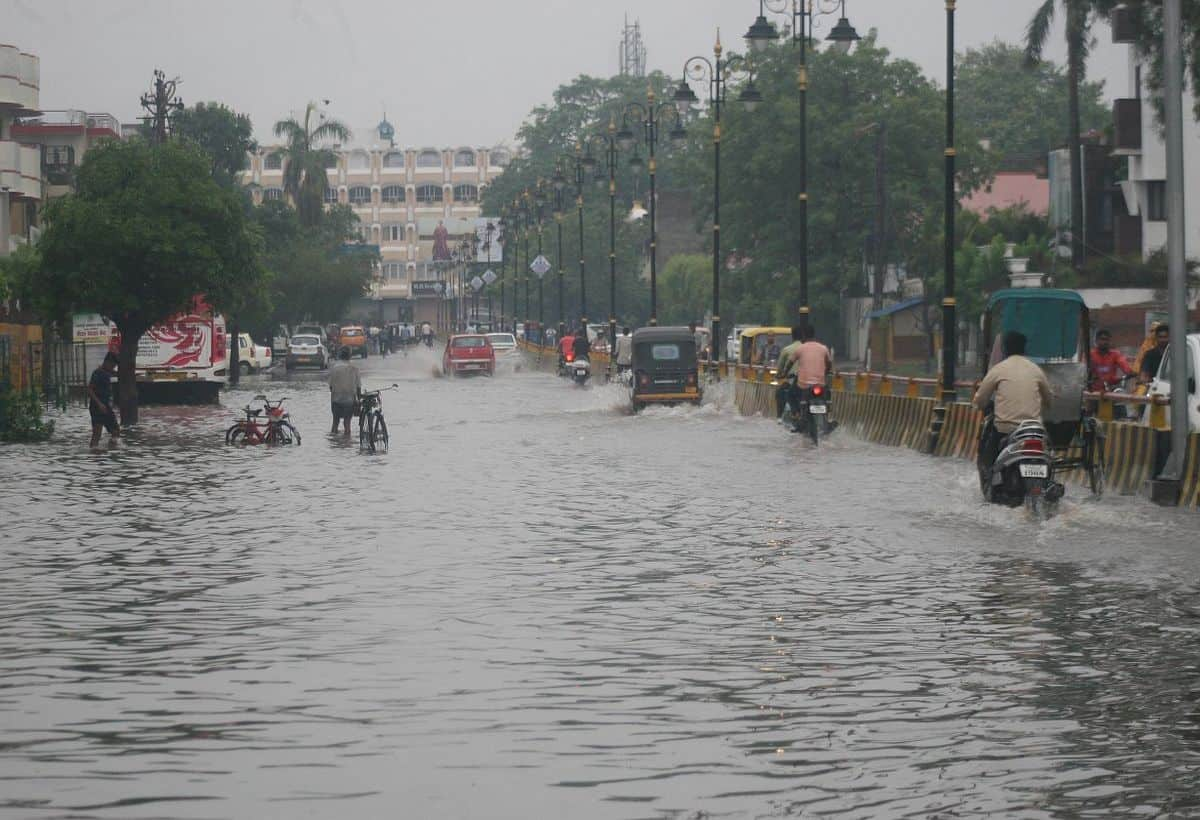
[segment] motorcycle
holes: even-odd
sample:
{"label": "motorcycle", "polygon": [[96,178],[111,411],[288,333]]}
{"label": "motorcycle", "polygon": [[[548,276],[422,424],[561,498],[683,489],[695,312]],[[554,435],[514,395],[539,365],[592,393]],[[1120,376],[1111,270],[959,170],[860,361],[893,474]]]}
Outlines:
{"label": "motorcycle", "polygon": [[[1022,423],[1010,434],[1001,441],[998,455],[989,470],[979,463],[981,488],[986,502],[1014,507],[1024,506],[1034,515],[1046,514],[1063,496],[1065,489],[1055,478],[1053,453],[1045,427],[1040,421],[1029,420]],[[985,429],[991,429],[990,418]]]}
{"label": "motorcycle", "polygon": [[828,389],[823,385],[818,384],[801,387],[797,385],[795,376],[791,376],[792,398],[789,404],[791,421],[793,432],[807,434],[815,445],[819,444],[820,439],[832,432],[833,426],[828,419]]}

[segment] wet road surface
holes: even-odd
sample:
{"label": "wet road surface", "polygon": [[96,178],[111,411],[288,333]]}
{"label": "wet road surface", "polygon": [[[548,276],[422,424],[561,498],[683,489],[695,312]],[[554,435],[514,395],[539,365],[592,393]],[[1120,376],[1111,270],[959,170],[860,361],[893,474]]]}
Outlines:
{"label": "wet road surface", "polygon": [[[319,375],[253,379],[215,408],[151,408],[124,446],[89,454],[82,410],[63,417],[55,445],[0,449],[0,818],[441,817],[535,818],[883,817],[1183,817],[1200,815],[1200,517],[1124,497],[1085,502],[1074,489],[1061,515],[1043,526],[978,502],[969,465],[836,437],[818,452],[767,420],[738,418],[728,395],[715,391],[705,406],[626,414],[617,388],[577,389],[546,374],[523,372],[469,380],[435,379],[433,355],[368,360],[366,386],[400,385],[384,399],[393,441],[387,455],[361,455],[355,441],[328,438],[328,393]],[[301,448],[229,448],[220,443],[233,411],[261,389],[287,402],[304,440]]]}

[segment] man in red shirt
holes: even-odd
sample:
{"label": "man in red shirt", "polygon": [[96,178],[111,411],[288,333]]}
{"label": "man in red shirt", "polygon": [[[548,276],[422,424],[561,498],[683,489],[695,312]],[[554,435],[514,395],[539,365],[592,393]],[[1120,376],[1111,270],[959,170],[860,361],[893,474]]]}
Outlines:
{"label": "man in red shirt", "polygon": [[1111,333],[1104,328],[1096,333],[1096,344],[1090,355],[1090,368],[1092,379],[1088,389],[1093,392],[1110,392],[1119,387],[1124,377],[1132,375],[1133,371],[1125,357],[1111,346]]}

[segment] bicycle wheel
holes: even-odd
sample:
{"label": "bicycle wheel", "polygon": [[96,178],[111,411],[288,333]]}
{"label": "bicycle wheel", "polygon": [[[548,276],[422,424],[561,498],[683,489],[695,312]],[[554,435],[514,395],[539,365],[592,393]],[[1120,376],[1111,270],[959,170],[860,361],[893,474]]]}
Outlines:
{"label": "bicycle wheel", "polygon": [[282,422],[283,427],[284,427],[289,438],[298,446],[301,444],[301,436],[297,430],[288,422]]}
{"label": "bicycle wheel", "polygon": [[359,419],[359,430],[360,448],[372,452],[374,451],[373,432],[373,416],[364,413]]}
{"label": "bicycle wheel", "polygon": [[265,443],[269,445],[278,445],[288,443],[286,435],[279,425],[273,423],[269,425],[264,437]]}
{"label": "bicycle wheel", "polygon": [[387,427],[382,413],[376,413],[374,419],[374,426],[372,440],[375,446],[387,451],[389,441]]}
{"label": "bicycle wheel", "polygon": [[234,444],[241,443],[245,433],[245,427],[240,423],[235,423],[225,432],[225,438],[226,444]]}

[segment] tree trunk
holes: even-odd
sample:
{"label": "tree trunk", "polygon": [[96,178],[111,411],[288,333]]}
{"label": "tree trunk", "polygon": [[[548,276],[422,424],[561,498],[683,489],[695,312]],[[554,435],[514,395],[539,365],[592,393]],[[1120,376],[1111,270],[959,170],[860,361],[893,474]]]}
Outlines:
{"label": "tree trunk", "polygon": [[144,332],[133,332],[117,326],[121,333],[121,340],[118,356],[118,388],[117,403],[123,428],[138,423],[138,397],[136,375],[136,356],[140,339]]}
{"label": "tree trunk", "polygon": [[1079,93],[1084,74],[1082,37],[1087,36],[1084,26],[1084,14],[1080,12],[1076,3],[1071,3],[1068,8],[1068,101],[1071,192],[1071,250],[1073,267],[1077,270],[1084,264],[1085,250],[1084,242],[1085,222],[1083,183],[1083,166]]}

